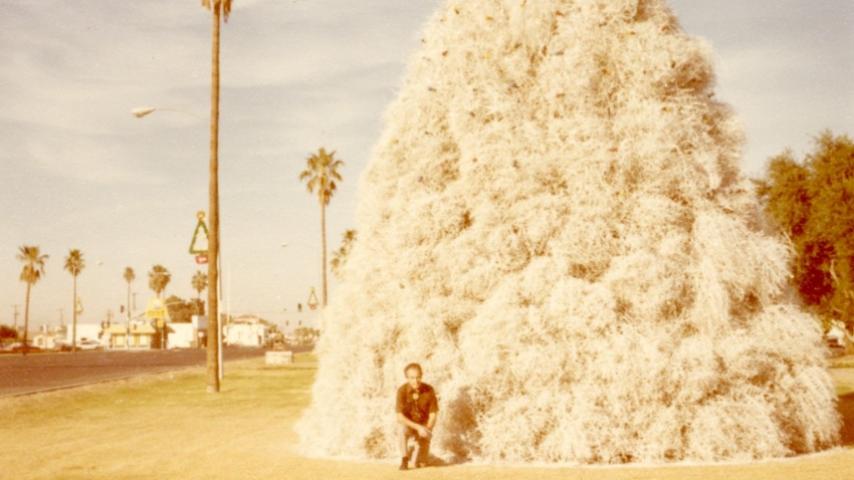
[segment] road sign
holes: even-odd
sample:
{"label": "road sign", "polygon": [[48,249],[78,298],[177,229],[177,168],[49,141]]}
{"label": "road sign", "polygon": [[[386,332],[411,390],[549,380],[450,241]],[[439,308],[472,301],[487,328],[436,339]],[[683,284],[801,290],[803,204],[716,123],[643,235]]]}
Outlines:
{"label": "road sign", "polygon": [[191,242],[189,253],[196,255],[207,254],[208,250],[208,229],[204,221],[205,217],[205,212],[200,210],[197,214],[197,219],[198,219]]}
{"label": "road sign", "polygon": [[209,263],[208,262],[208,258],[207,254],[198,254],[200,255],[196,255],[195,259],[196,263],[200,265]]}
{"label": "road sign", "polygon": [[156,320],[154,319],[162,320],[168,318],[168,311],[165,305],[161,299],[155,297],[149,300],[145,313],[145,317],[150,320]]}
{"label": "road sign", "polygon": [[310,309],[311,310],[315,310],[317,307],[319,302],[315,292],[315,290],[313,286],[311,289],[309,298],[307,304]]}

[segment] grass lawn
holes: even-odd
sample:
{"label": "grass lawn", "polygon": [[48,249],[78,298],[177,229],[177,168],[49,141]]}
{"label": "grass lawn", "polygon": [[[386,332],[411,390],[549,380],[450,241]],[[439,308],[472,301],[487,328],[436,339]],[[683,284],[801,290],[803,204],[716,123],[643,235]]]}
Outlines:
{"label": "grass lawn", "polygon": [[311,355],[297,355],[297,364],[287,367],[266,367],[260,358],[227,364],[223,391],[218,395],[206,394],[202,369],[160,375],[26,397],[0,399],[0,410],[4,415],[0,437],[0,478],[17,479],[312,479],[350,480],[379,478],[548,480],[553,479],[849,479],[854,478],[854,368],[832,369],[841,397],[840,408],[847,420],[843,434],[846,446],[816,455],[751,464],[650,467],[579,467],[555,468],[461,465],[398,473],[395,462],[360,463],[302,458],[293,451],[297,438],[292,428],[309,399],[309,389],[316,367]]}

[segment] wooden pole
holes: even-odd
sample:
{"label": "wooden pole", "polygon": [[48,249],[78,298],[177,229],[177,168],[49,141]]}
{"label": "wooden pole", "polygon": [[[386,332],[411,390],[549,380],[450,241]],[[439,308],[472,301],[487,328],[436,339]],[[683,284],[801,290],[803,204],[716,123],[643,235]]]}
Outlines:
{"label": "wooden pole", "polygon": [[207,363],[207,392],[217,394],[220,390],[219,365],[220,355],[218,337],[218,302],[217,293],[218,280],[219,232],[218,163],[219,90],[219,59],[221,14],[222,2],[213,2],[212,11],[212,64],[211,87],[210,152],[209,177],[209,212],[210,226],[208,252],[208,304]]}

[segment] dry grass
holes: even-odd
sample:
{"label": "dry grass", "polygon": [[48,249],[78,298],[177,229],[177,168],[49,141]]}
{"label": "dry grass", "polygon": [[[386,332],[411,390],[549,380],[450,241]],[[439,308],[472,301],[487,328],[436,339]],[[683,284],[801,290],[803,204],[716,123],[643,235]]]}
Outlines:
{"label": "dry grass", "polygon": [[[763,463],[703,466],[629,467],[581,467],[571,468],[458,465],[404,473],[399,473],[391,462],[371,463],[307,459],[295,454],[296,436],[292,428],[301,411],[308,405],[309,388],[316,370],[311,356],[298,356],[296,365],[286,368],[266,368],[258,359],[230,364],[223,392],[217,396],[205,394],[202,371],[192,371],[47,394],[0,400],[5,419],[0,444],[0,478],[19,479],[206,479],[260,479],[287,478],[291,480],[330,478],[340,480],[401,478],[542,480],[567,478],[607,480],[628,479],[843,479],[854,469],[854,450],[850,446],[816,455]],[[854,398],[848,398],[845,412],[847,433],[842,434],[850,445],[854,440]],[[832,372],[851,389],[854,371],[847,369]]]}

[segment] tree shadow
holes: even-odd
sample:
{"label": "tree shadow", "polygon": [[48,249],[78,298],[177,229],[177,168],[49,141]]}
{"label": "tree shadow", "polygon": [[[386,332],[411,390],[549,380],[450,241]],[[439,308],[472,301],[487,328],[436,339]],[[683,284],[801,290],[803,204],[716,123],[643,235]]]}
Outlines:
{"label": "tree shadow", "polygon": [[854,392],[838,397],[838,410],[842,419],[841,438],[841,445],[849,447],[854,446]]}

